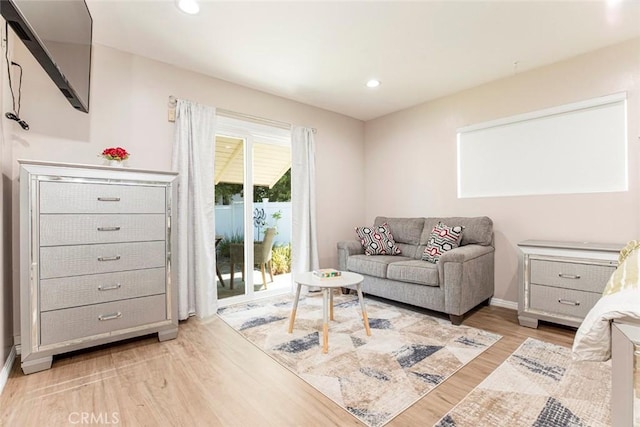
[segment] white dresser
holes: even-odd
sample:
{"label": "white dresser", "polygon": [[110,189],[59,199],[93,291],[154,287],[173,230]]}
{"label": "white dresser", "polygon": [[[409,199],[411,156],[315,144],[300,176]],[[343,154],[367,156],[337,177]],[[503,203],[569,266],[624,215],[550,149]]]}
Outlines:
{"label": "white dresser", "polygon": [[618,254],[625,244],[602,244],[586,242],[564,242],[533,240],[528,240],[517,244],[522,252],[520,259],[518,317],[520,325],[537,328],[539,320],[547,321],[574,327],[578,327],[586,315],[600,298],[607,282],[617,266]]}
{"label": "white dresser", "polygon": [[27,374],[50,368],[53,355],[137,336],[156,333],[161,341],[176,338],[178,329],[177,310],[177,289],[171,263],[171,246],[174,230],[171,226],[172,201],[176,199],[176,173],[119,168],[20,160],[20,251],[21,347],[22,369]]}

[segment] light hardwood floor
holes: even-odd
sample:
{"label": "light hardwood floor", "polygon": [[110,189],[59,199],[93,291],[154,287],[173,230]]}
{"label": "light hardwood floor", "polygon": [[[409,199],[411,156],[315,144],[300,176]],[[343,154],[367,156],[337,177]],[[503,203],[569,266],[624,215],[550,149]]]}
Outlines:
{"label": "light hardwood floor", "polygon": [[[216,316],[204,321],[193,318],[181,323],[178,339],[161,343],[153,336],[54,358],[53,369],[26,376],[22,374],[17,360],[0,399],[0,426],[46,426],[91,425],[145,426],[356,426],[363,424],[247,341]],[[542,323],[538,329],[519,327],[515,311],[497,307],[482,307],[465,319],[464,324],[500,334],[504,337],[497,343],[391,422],[389,426],[431,426],[466,395],[513,352],[528,336],[566,346],[571,346],[575,330]]]}

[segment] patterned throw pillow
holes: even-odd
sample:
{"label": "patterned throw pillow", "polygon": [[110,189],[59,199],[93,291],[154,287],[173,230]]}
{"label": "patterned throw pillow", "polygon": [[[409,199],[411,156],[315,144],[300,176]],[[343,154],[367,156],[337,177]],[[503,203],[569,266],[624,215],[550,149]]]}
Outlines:
{"label": "patterned throw pillow", "polygon": [[424,250],[422,256],[422,260],[434,263],[438,263],[440,256],[446,252],[459,246],[464,228],[463,226],[458,226],[450,227],[440,222],[432,229],[427,246]]}
{"label": "patterned throw pillow", "polygon": [[401,254],[400,248],[396,245],[387,223],[385,223],[379,226],[367,227],[356,227],[355,230],[367,255],[396,255]]}

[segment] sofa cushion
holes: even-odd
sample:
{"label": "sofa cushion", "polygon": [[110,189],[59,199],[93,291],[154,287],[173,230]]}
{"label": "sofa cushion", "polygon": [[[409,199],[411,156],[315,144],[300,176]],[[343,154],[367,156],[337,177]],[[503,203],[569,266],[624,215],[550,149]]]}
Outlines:
{"label": "sofa cushion", "polygon": [[387,223],[382,224],[371,227],[356,227],[355,230],[360,240],[366,255],[399,255],[402,251],[396,244]]}
{"label": "sofa cushion", "polygon": [[419,259],[420,257],[421,256],[416,256],[416,252],[419,246],[402,243],[397,243],[396,241],[396,245],[400,248],[402,255],[411,258],[415,259]]}
{"label": "sofa cushion", "polygon": [[438,286],[439,282],[438,275],[438,269],[436,264],[429,263],[419,260],[408,260],[404,261],[396,261],[389,264],[387,271],[387,278],[393,280],[430,286]]}
{"label": "sofa cushion", "polygon": [[413,245],[417,245],[420,243],[420,239],[424,226],[424,218],[392,218],[379,216],[375,219],[374,224],[379,225],[387,223],[394,238],[397,243],[401,243]]}
{"label": "sofa cushion", "polygon": [[460,244],[462,246],[469,244],[478,244],[488,246],[492,244],[493,240],[493,221],[488,217],[435,217],[425,218],[425,226],[420,241],[420,245],[427,245],[432,229],[439,221],[449,225],[459,225],[465,227]]}
{"label": "sofa cushion", "polygon": [[436,263],[440,260],[441,255],[450,250],[458,247],[463,233],[464,227],[460,226],[449,226],[440,222],[433,228],[426,249],[425,247],[421,260]]}
{"label": "sofa cushion", "polygon": [[380,278],[387,278],[387,270],[389,265],[396,262],[410,260],[410,258],[402,256],[397,256],[381,255],[377,256],[357,255],[348,256],[347,263],[347,270],[350,271]]}

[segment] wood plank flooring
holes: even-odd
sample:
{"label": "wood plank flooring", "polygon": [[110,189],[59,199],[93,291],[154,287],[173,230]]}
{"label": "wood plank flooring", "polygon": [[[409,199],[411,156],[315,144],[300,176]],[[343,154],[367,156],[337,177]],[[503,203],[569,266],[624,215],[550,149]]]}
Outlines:
{"label": "wood plank flooring", "polygon": [[[53,369],[30,375],[23,375],[17,359],[0,399],[0,426],[118,425],[123,426],[356,426],[363,425],[348,413],[255,347],[215,316],[203,321],[193,318],[181,323],[178,339],[159,343],[156,337],[148,337],[54,358]],[[464,320],[463,324],[504,335],[501,340],[391,422],[388,426],[431,426],[453,407],[502,362],[529,336],[564,346],[571,346],[575,330],[542,323],[537,330],[518,326],[516,311],[491,306],[479,308]]]}

